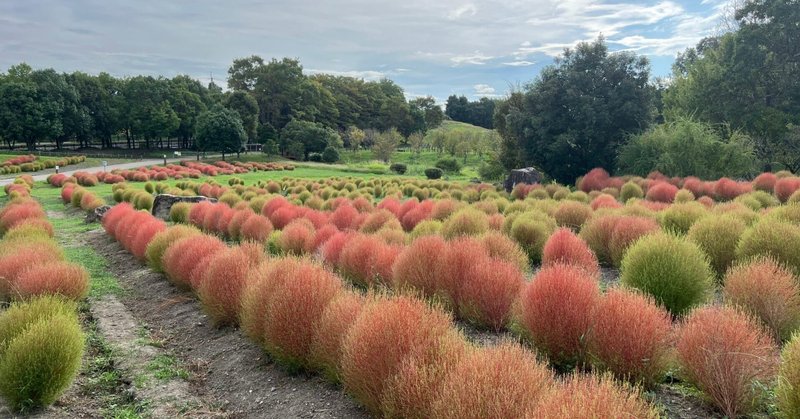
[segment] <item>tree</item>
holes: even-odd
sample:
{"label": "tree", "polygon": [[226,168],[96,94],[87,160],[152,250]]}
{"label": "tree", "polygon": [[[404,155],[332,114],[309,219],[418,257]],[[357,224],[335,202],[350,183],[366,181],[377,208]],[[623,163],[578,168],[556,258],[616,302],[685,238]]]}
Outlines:
{"label": "tree", "polygon": [[247,141],[247,137],[238,115],[235,111],[219,106],[215,106],[211,110],[204,112],[198,116],[195,137],[195,143],[198,149],[204,152],[213,151],[222,153],[224,161],[225,154],[238,153],[243,149]]}
{"label": "tree", "polygon": [[241,91],[234,91],[226,94],[224,101],[224,106],[237,112],[241,120],[246,133],[250,142],[257,142],[258,128],[258,121],[259,109],[258,102],[248,93]]}
{"label": "tree", "polygon": [[[281,148],[285,153],[291,149],[293,158],[302,157],[307,160],[310,153],[322,153],[327,146],[338,148],[342,146],[342,142],[340,136],[333,130],[318,123],[294,119],[286,125],[280,135],[280,144]],[[302,156],[297,156],[300,146],[302,146]]]}
{"label": "tree", "polygon": [[402,135],[396,128],[392,128],[380,133],[376,137],[372,148],[375,158],[381,160],[387,164],[390,159],[392,154],[403,139]]}
{"label": "tree", "polygon": [[554,179],[563,183],[572,183],[579,176],[598,166],[613,170],[615,165],[616,150],[629,134],[641,132],[650,122],[652,111],[652,90],[648,88],[649,66],[647,59],[628,52],[609,53],[602,37],[591,43],[580,43],[573,49],[567,49],[554,65],[546,67],[536,81],[528,85],[519,107],[512,103],[507,109],[503,133],[516,143],[524,163],[538,166]]}
{"label": "tree", "polygon": [[451,95],[446,102],[446,115],[453,120],[471,124],[493,130],[494,124],[493,118],[497,101],[489,98],[483,97],[474,102],[470,101],[464,96]]}
{"label": "tree", "polygon": [[421,151],[425,144],[425,136],[420,132],[415,132],[408,137],[408,141],[409,145],[415,154],[419,155]]}
{"label": "tree", "polygon": [[434,130],[428,135],[429,139],[425,140],[431,145],[431,147],[435,149],[439,155],[444,151],[447,138],[446,133],[442,130]]}
{"label": "tree", "polygon": [[723,138],[710,125],[686,119],[680,119],[653,128],[632,138],[620,150],[618,166],[624,173],[645,176],[656,169],[667,176],[696,176],[706,179],[717,179],[724,176],[731,177],[740,177],[751,174],[754,167],[755,156],[748,137],[737,132],[731,132],[727,138]]}
{"label": "tree", "polygon": [[355,126],[351,126],[347,130],[345,137],[347,140],[351,149],[354,153],[358,151],[359,146],[364,142],[366,135],[364,131]]}
{"label": "tree", "polygon": [[418,131],[421,131],[423,134],[429,130],[436,128],[441,125],[444,118],[444,114],[440,106],[436,105],[435,99],[431,96],[421,97],[412,100],[408,103],[413,113],[419,113],[422,117],[422,125]]}

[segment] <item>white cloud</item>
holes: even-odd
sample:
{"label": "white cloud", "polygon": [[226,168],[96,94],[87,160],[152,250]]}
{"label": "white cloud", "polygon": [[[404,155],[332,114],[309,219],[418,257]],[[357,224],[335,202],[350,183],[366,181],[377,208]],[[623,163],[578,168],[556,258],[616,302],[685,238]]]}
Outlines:
{"label": "white cloud", "polygon": [[478,51],[476,51],[472,54],[464,55],[460,55],[454,56],[450,58],[451,62],[456,66],[465,64],[482,65],[486,64],[486,62],[493,59],[495,57],[485,55]]}
{"label": "white cloud", "polygon": [[493,95],[496,93],[496,89],[492,87],[487,84],[477,84],[473,86],[476,94],[479,95]]}
{"label": "white cloud", "polygon": [[337,76],[343,76],[356,78],[363,79],[369,81],[374,81],[382,79],[387,77],[386,73],[378,71],[367,70],[363,71],[354,70],[344,71],[333,70],[311,69],[306,69],[305,71],[310,74],[329,74]]}
{"label": "white cloud", "polygon": [[463,5],[452,10],[448,15],[448,20],[458,20],[467,17],[472,17],[476,15],[478,10],[476,6],[472,3],[468,3]]}
{"label": "white cloud", "polygon": [[530,66],[535,64],[535,62],[523,60],[518,60],[520,61],[504,62],[502,63],[503,65],[515,67],[519,67]]}

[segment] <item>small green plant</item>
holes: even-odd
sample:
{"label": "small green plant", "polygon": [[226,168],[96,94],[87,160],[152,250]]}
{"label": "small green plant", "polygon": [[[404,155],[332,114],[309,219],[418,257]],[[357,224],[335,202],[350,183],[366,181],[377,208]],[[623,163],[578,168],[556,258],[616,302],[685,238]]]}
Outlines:
{"label": "small green plant", "polygon": [[400,163],[394,163],[390,165],[390,170],[400,175],[401,175],[405,174],[407,170],[407,165]]}
{"label": "small green plant", "polygon": [[458,173],[461,169],[461,165],[454,156],[449,158],[443,158],[439,160],[435,163],[435,167],[449,173]]}
{"label": "small green plant", "polygon": [[334,147],[328,146],[324,150],[321,156],[322,161],[326,163],[333,163],[337,162],[340,158],[339,152]]}
{"label": "small green plant", "polygon": [[443,170],[439,168],[427,168],[429,169],[425,169],[424,173],[428,179],[437,179],[441,178],[443,174]]}
{"label": "small green plant", "polygon": [[170,380],[176,378],[185,380],[189,378],[189,374],[187,370],[179,365],[177,359],[171,355],[159,355],[148,364],[147,369],[153,373],[153,377],[160,380]]}

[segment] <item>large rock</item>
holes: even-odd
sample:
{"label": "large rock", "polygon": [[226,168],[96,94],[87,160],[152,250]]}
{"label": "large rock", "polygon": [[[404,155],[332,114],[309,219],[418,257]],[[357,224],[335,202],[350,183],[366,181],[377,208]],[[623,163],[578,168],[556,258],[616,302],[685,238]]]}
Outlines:
{"label": "large rock", "polygon": [[171,207],[175,204],[181,202],[195,203],[203,201],[217,202],[216,198],[210,198],[203,196],[179,196],[168,194],[160,194],[155,197],[152,209],[152,214],[156,217],[165,220],[169,220],[169,215]]}
{"label": "large rock", "polygon": [[529,168],[517,169],[512,170],[504,183],[505,190],[510,193],[513,190],[514,186],[520,183],[531,184],[539,183],[542,179],[542,175],[539,171],[532,167],[527,167]]}
{"label": "large rock", "polygon": [[85,223],[88,224],[101,221],[107,211],[111,209],[112,207],[108,205],[104,205],[99,207],[92,211],[88,212],[84,220]]}

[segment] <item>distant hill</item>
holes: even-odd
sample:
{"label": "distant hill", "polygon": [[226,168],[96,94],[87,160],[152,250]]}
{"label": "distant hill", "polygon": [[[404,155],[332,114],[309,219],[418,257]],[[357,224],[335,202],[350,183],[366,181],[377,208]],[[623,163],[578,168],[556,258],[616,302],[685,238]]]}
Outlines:
{"label": "distant hill", "polygon": [[430,132],[441,131],[448,133],[455,131],[461,131],[465,132],[472,131],[478,133],[484,133],[490,131],[488,129],[470,124],[467,123],[449,120],[445,120],[438,128],[428,131]]}

